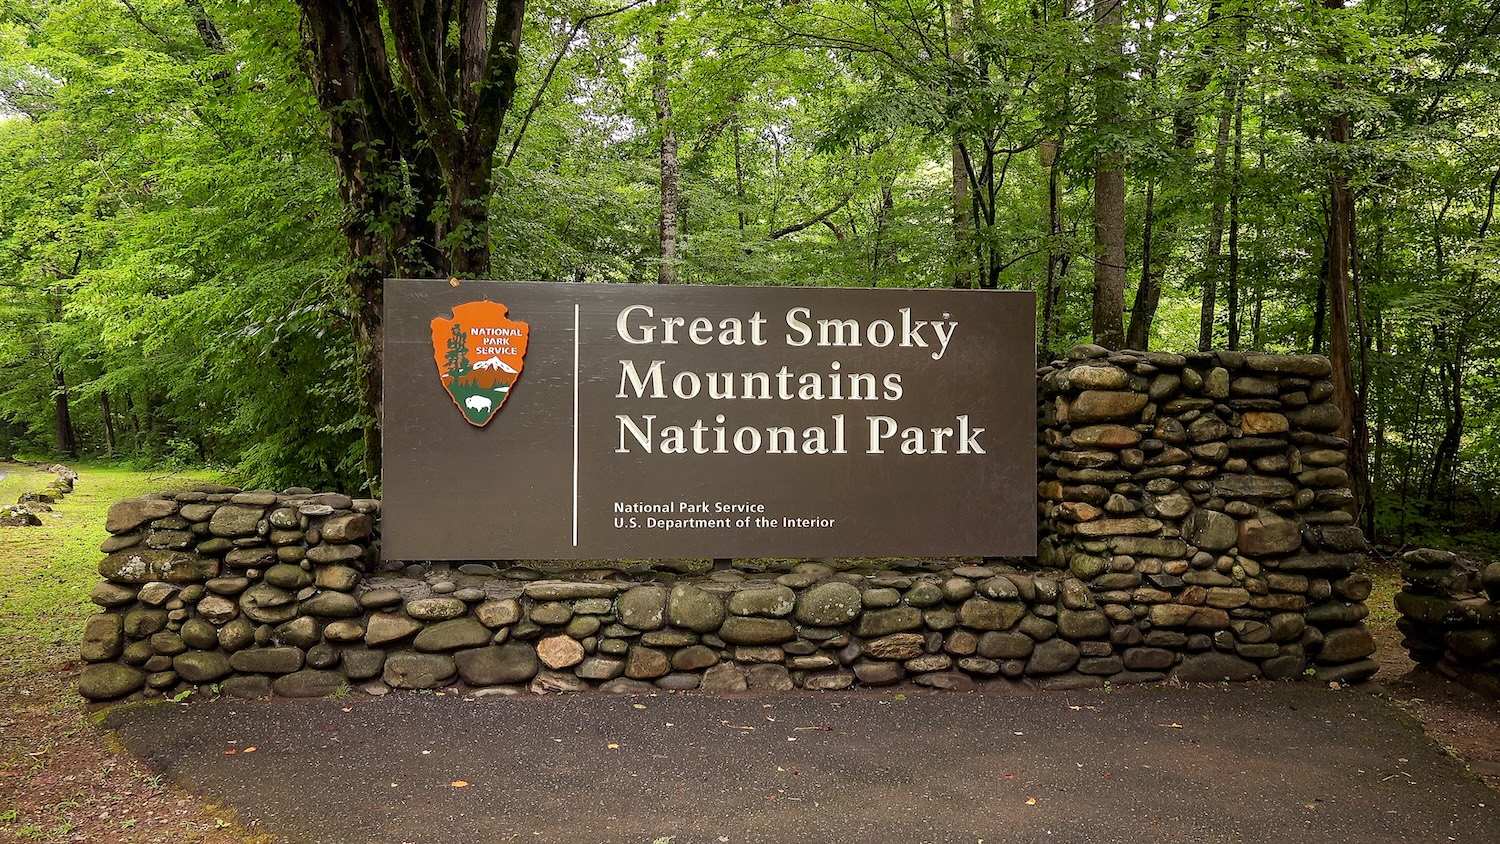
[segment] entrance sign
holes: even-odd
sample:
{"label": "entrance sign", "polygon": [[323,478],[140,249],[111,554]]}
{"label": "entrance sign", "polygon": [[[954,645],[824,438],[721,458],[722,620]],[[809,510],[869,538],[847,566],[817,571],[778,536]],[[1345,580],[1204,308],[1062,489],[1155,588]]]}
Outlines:
{"label": "entrance sign", "polygon": [[881,556],[1028,556],[1036,553],[1034,298],[1027,292],[395,280],[387,283],[383,465],[382,553],[387,559],[410,560]]}

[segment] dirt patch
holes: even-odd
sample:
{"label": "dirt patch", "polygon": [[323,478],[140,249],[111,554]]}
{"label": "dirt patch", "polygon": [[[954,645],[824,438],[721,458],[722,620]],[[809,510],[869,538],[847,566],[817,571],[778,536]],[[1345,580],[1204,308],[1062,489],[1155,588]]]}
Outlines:
{"label": "dirt patch", "polygon": [[1381,667],[1375,679],[1393,702],[1418,721],[1429,736],[1462,761],[1492,789],[1500,793],[1500,702],[1489,700],[1435,672],[1419,668],[1401,645],[1401,634],[1393,629],[1374,629],[1377,646],[1376,659]]}
{"label": "dirt patch", "polygon": [[227,813],[203,799],[170,786],[132,755],[119,752],[72,692],[77,667],[67,665],[26,678],[9,678],[0,688],[0,821],[0,840],[26,842],[112,844],[150,844],[168,841],[189,844],[238,844],[250,840]]}

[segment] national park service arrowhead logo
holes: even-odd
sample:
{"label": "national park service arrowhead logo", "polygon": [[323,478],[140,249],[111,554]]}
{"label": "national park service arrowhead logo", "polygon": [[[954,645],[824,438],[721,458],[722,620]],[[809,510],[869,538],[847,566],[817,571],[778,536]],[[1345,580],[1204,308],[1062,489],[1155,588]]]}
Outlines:
{"label": "national park service arrowhead logo", "polygon": [[508,306],[488,301],[459,304],[452,309],[452,319],[434,318],[431,323],[434,357],[443,386],[468,422],[478,428],[487,425],[502,406],[521,373],[529,335],[529,324],[508,319]]}

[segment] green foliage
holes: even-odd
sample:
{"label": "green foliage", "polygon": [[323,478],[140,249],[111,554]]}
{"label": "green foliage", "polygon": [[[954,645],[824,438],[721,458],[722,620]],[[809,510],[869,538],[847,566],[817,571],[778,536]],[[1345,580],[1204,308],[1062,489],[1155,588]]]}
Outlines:
{"label": "green foliage", "polygon": [[[583,0],[550,0],[528,8],[518,92],[497,148],[489,230],[493,277],[630,284],[657,278],[659,143],[668,128],[678,137],[682,196],[677,263],[682,281],[711,284],[944,287],[959,283],[1038,291],[1050,355],[1089,338],[1094,245],[1092,174],[1101,157],[1119,161],[1126,174],[1127,272],[1133,286],[1151,269],[1162,287],[1149,345],[1180,350],[1196,346],[1203,293],[1214,289],[1213,344],[1277,351],[1326,351],[1324,255],[1330,177],[1341,172],[1356,193],[1355,341],[1381,534],[1401,543],[1462,535],[1486,544],[1500,509],[1500,256],[1494,212],[1500,144],[1500,39],[1489,3],[1423,4],[1166,0],[1123,4],[1122,54],[1101,34],[1089,4],[1032,1],[750,0],[623,6]],[[59,441],[56,407],[65,395],[80,449],[103,454],[111,421],[116,455],[153,464],[221,463],[254,484],[357,486],[362,444],[340,180],[328,154],[327,125],[304,74],[296,5],[206,1],[206,30],[187,4],[162,0],[0,0],[0,451],[47,452]],[[659,35],[673,117],[657,120],[652,69]],[[1331,145],[1325,132],[1331,114],[1348,114],[1351,142]]]}

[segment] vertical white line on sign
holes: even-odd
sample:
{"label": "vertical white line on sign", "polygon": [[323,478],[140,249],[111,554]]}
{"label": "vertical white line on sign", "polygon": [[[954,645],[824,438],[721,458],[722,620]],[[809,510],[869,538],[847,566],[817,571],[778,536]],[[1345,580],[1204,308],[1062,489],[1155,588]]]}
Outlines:
{"label": "vertical white line on sign", "polygon": [[578,448],[579,426],[579,388],[580,306],[575,303],[574,312],[574,375],[573,442],[573,490],[572,513],[572,544],[575,549],[578,545]]}

